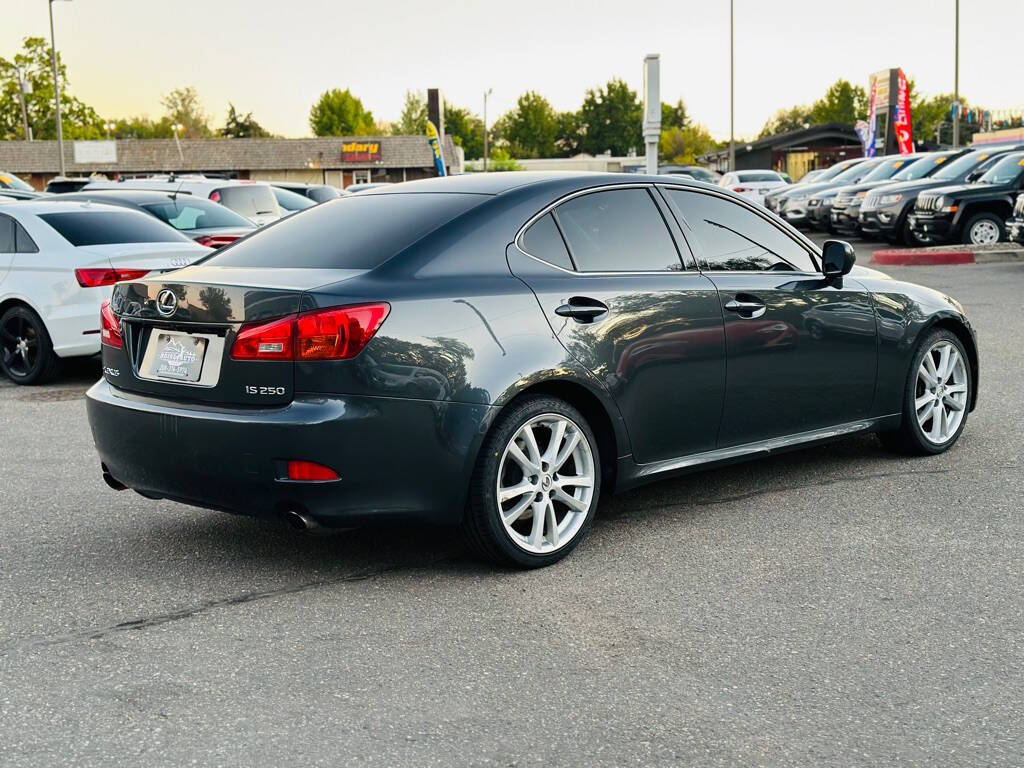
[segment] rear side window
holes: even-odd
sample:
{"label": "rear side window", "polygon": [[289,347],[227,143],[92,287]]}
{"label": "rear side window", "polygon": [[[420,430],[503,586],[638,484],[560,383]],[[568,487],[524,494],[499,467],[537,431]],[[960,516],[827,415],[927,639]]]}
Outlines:
{"label": "rear side window", "polygon": [[572,199],[555,208],[555,214],[570,250],[572,258],[580,271],[589,272],[658,271],[681,270],[682,266],[673,241],[658,208],[646,190],[635,188],[594,192]]}
{"label": "rear side window", "polygon": [[34,241],[19,222],[13,220],[15,243],[15,248],[17,253],[38,253],[38,247]]}
{"label": "rear side window", "polygon": [[485,195],[450,193],[405,193],[401,194],[365,194],[339,198],[311,209],[301,215],[286,218],[210,257],[206,263],[218,266],[262,268],[267,267],[373,269],[435,229],[488,199]]}
{"label": "rear side window", "polygon": [[522,244],[525,251],[536,258],[571,271],[573,266],[564,242],[551,214],[547,214],[535,222],[523,235]]}
{"label": "rear side window", "polygon": [[816,272],[817,268],[808,251],[800,244],[764,218],[735,202],[711,195],[668,188],[666,194],[673,208],[695,233],[702,249],[709,270],[724,271],[793,271]]}
{"label": "rear side window", "polygon": [[143,213],[125,210],[117,211],[66,212],[39,214],[39,218],[54,229],[73,246],[85,246],[129,243],[192,242],[170,227]]}
{"label": "rear side window", "polygon": [[220,188],[211,194],[211,199],[246,217],[279,214],[279,209],[275,197],[269,186],[252,184],[239,184],[239,185]]}
{"label": "rear side window", "polygon": [[141,206],[147,211],[178,230],[187,230],[216,227],[251,227],[251,222],[229,209],[216,203],[189,198],[180,198],[174,202],[147,204]]}
{"label": "rear side window", "polygon": [[0,215],[0,253],[16,253],[14,220],[6,216]]}

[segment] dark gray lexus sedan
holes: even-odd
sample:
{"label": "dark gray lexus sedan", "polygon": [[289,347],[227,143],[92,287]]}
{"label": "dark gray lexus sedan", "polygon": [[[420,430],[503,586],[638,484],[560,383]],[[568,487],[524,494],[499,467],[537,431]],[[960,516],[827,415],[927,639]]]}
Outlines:
{"label": "dark gray lexus sedan", "polygon": [[554,563],[581,541],[602,495],[673,474],[862,432],[877,431],[889,446],[925,454],[941,453],[956,442],[975,403],[979,364],[973,332],[959,303],[943,294],[854,266],[853,248],[832,240],[820,251],[795,230],[729,191],[680,178],[593,174],[494,173],[393,185],[328,202],[272,225],[186,269],[117,285],[102,313],[103,379],[88,392],[88,413],[105,480],[111,487],[250,516],[286,518],[299,527],[343,525],[366,519],[421,519],[462,526],[473,549],[493,561],[529,568]]}

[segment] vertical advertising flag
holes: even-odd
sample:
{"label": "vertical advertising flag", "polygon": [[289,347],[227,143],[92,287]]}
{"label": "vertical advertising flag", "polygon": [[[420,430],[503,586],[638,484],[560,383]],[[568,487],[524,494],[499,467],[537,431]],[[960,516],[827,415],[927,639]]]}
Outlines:
{"label": "vertical advertising flag", "polygon": [[911,154],[914,150],[909,89],[908,82],[903,70],[899,69],[897,73],[897,94],[894,127],[900,154]]}
{"label": "vertical advertising flag", "polygon": [[434,123],[428,120],[426,124],[426,135],[433,154],[435,165],[439,176],[444,177],[446,173],[443,156],[442,155],[439,135]]}
{"label": "vertical advertising flag", "polygon": [[872,75],[870,83],[870,100],[868,120],[868,127],[864,141],[864,153],[865,157],[873,157],[875,153],[876,121],[877,120],[876,107],[876,103],[878,80],[876,75]]}

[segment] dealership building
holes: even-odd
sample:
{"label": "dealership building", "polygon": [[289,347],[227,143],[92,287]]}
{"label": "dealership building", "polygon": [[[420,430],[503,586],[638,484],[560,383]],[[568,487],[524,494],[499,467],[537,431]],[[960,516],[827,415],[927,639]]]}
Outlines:
{"label": "dealership building", "polygon": [[[737,142],[735,146],[736,170],[771,169],[786,172],[796,181],[810,170],[828,167],[842,160],[863,156],[863,149],[860,139],[852,126],[838,123],[831,123],[800,129],[767,137],[751,142]],[[701,157],[701,161],[722,172],[728,170],[728,149],[725,148]]]}
{"label": "dealership building", "polygon": [[[134,139],[110,141],[64,141],[65,171],[67,176],[102,175],[110,179],[158,173],[206,173],[241,179],[266,180],[283,180],[330,184],[343,189],[353,183],[398,182],[436,176],[433,153],[425,136],[376,136],[294,139],[275,138],[249,139]],[[57,141],[2,141],[0,145],[0,169],[16,174],[39,189],[59,174],[60,166]],[[449,135],[442,139],[442,152],[448,173],[462,173],[464,164],[462,149],[454,144]]]}

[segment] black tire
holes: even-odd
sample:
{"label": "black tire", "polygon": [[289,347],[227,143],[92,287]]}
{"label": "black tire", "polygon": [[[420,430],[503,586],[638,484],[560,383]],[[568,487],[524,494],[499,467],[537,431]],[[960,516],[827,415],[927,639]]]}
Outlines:
{"label": "black tire", "polygon": [[[974,377],[969,358],[962,342],[955,334],[946,329],[935,329],[920,341],[913,356],[904,391],[901,425],[898,429],[879,433],[878,437],[885,447],[896,452],[917,455],[935,455],[945,452],[957,442],[967,423],[969,406],[974,393]],[[952,344],[959,353],[965,364],[968,387],[963,417],[957,429],[950,438],[940,444],[935,443],[926,438],[917,418],[915,402],[918,395],[917,386],[918,370],[926,353],[939,341],[946,341]]]}
{"label": "black tire", "polygon": [[[465,540],[473,554],[482,559],[499,565],[528,569],[551,565],[568,555],[585,535],[591,524],[600,499],[601,477],[601,464],[597,440],[583,415],[568,403],[558,398],[544,395],[534,395],[515,401],[499,416],[481,448],[471,483],[467,508],[462,527]],[[593,460],[594,483],[590,505],[583,523],[571,539],[555,551],[541,554],[529,552],[515,543],[505,529],[500,517],[497,494],[498,474],[506,447],[524,425],[531,420],[544,414],[556,414],[569,420],[577,426],[591,449]]]}
{"label": "black tire", "polygon": [[[5,311],[0,319],[0,371],[16,384],[29,385],[44,383],[54,377],[59,367],[59,358],[54,354],[50,338],[42,321],[34,311],[22,305],[16,305]],[[19,350],[19,340],[26,342],[29,357],[27,363]]]}
{"label": "black tire", "polygon": [[980,222],[985,221],[989,221],[997,228],[999,235],[998,242],[1006,241],[1006,235],[1004,222],[1002,218],[996,214],[991,212],[981,212],[971,217],[963,227],[961,239],[964,244],[973,244],[971,240],[971,232],[973,227]]}
{"label": "black tire", "polygon": [[897,238],[897,242],[910,247],[919,246],[921,243],[913,232],[908,218],[904,220],[903,224],[900,228],[899,234]]}

